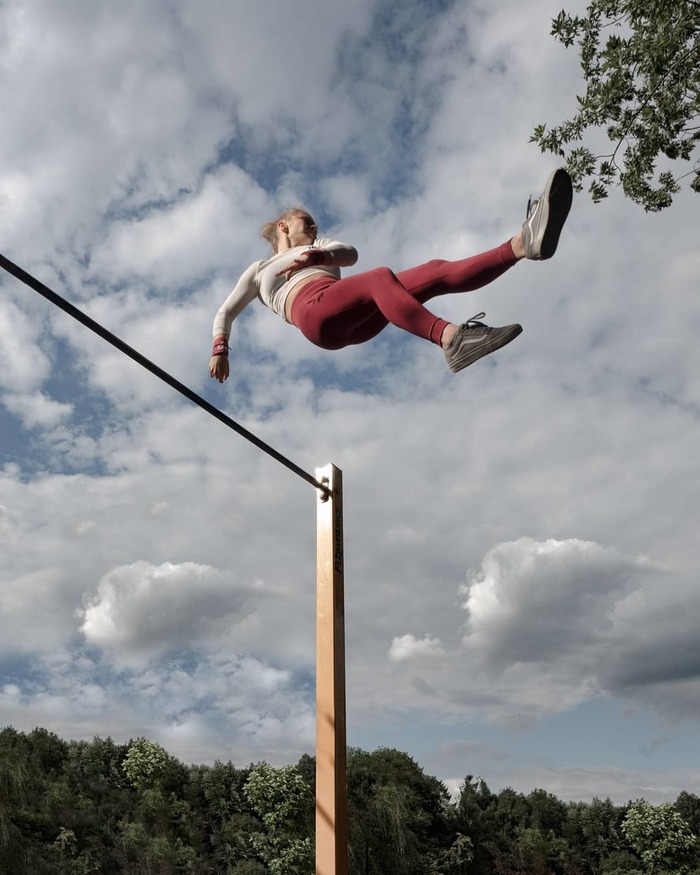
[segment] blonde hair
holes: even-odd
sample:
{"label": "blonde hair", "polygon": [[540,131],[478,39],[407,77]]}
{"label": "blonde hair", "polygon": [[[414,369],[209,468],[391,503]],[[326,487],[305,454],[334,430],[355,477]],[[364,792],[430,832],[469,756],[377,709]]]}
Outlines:
{"label": "blonde hair", "polygon": [[284,213],[274,220],[269,221],[263,225],[260,231],[260,236],[269,242],[275,254],[278,250],[278,223],[295,215],[310,216],[307,210],[297,207],[293,207],[287,209]]}

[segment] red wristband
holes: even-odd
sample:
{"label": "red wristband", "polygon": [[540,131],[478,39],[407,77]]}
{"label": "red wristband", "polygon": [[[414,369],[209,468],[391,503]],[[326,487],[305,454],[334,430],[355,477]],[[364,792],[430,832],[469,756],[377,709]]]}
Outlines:
{"label": "red wristband", "polygon": [[227,341],[218,341],[214,343],[212,353],[212,357],[222,355],[228,355],[228,351],[229,347]]}

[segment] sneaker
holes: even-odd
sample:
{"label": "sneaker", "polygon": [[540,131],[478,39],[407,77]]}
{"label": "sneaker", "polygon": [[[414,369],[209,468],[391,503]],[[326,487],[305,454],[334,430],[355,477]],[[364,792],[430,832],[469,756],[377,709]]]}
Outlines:
{"label": "sneaker", "polygon": [[480,358],[506,345],[522,332],[522,328],[518,323],[502,327],[492,328],[478,321],[486,315],[482,312],[460,326],[450,344],[444,351],[448,366],[455,373],[460,371]]}
{"label": "sneaker", "polygon": [[551,258],[555,253],[561,232],[571,207],[573,195],[573,188],[571,178],[565,169],[559,168],[550,175],[540,198],[535,200],[528,199],[527,218],[522,227],[522,238],[527,259],[542,260]]}

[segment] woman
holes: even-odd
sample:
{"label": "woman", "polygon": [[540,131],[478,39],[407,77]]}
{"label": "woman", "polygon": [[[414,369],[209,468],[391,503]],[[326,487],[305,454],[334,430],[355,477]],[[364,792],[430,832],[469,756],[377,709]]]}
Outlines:
{"label": "woman", "polygon": [[492,329],[478,320],[484,316],[483,312],[459,326],[434,315],[423,305],[435,296],[474,290],[493,281],[521,259],[544,260],[553,256],[572,201],[572,182],[565,169],[552,172],[539,199],[528,203],[527,218],[518,234],[496,249],[456,262],[437,260],[395,274],[384,267],[341,279],[340,268],[355,265],[358,253],[352,246],[326,238],[317,239],[317,225],[307,212],[294,208],[263,227],[261,235],[270,242],[274,255],[268,259],[255,262],[246,270],[214,318],[214,344],[208,372],[222,384],[229,376],[228,343],[233,321],[255,297],[296,327],[314,344],[329,351],[365,342],[379,334],[390,323],[442,347],[450,370],[457,372],[513,340],[523,329],[517,324]]}

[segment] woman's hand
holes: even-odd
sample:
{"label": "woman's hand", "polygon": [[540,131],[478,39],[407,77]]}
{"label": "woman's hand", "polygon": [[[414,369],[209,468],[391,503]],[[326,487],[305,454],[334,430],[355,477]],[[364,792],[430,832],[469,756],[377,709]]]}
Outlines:
{"label": "woman's hand", "polygon": [[228,379],[230,371],[229,366],[229,360],[227,355],[219,355],[215,356],[212,356],[209,363],[209,372],[211,377],[217,380],[221,383]]}
{"label": "woman's hand", "polygon": [[301,253],[293,262],[284,269],[277,272],[276,277],[284,274],[287,281],[295,273],[303,269],[321,264],[325,264],[326,260],[326,254],[323,250],[313,249]]}

